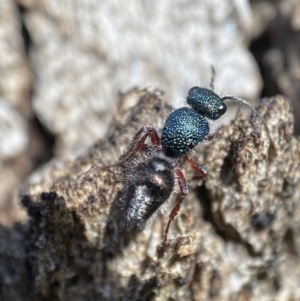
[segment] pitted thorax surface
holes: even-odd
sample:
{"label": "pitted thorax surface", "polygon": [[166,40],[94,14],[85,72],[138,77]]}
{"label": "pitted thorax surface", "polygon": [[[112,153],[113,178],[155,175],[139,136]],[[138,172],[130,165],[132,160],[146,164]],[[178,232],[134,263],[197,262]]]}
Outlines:
{"label": "pitted thorax surface", "polygon": [[164,152],[167,156],[174,157],[180,157],[186,154],[195,146],[200,142],[204,140],[207,136],[209,132],[209,126],[208,122],[204,117],[193,110],[188,108],[182,108],[172,112],[169,116],[165,123],[162,133],[162,147]]}

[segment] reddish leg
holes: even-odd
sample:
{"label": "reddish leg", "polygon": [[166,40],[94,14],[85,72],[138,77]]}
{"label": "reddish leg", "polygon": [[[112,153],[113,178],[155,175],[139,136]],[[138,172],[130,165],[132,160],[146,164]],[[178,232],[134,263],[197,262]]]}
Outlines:
{"label": "reddish leg", "polygon": [[194,160],[188,156],[187,157],[188,161],[191,167],[198,173],[197,176],[193,177],[193,179],[195,179],[200,180],[205,178],[207,174],[207,172],[204,166],[201,165]]}
{"label": "reddish leg", "polygon": [[129,160],[143,147],[148,136],[150,136],[151,141],[155,149],[159,150],[160,146],[160,139],[156,131],[153,127],[149,127],[145,126],[138,131],[134,137],[129,149],[121,158],[118,162],[112,165],[105,167],[112,167],[120,165]]}
{"label": "reddish leg", "polygon": [[218,138],[218,133],[213,133],[215,134],[208,135],[205,140],[205,141],[209,142],[214,141]]}
{"label": "reddish leg", "polygon": [[181,170],[179,169],[178,169],[175,171],[177,176],[180,189],[180,197],[178,201],[172,210],[169,216],[169,220],[167,226],[165,230],[163,241],[163,245],[167,244],[166,243],[167,237],[171,222],[174,220],[177,215],[177,214],[181,207],[183,200],[186,196],[188,193],[188,186],[185,178]]}

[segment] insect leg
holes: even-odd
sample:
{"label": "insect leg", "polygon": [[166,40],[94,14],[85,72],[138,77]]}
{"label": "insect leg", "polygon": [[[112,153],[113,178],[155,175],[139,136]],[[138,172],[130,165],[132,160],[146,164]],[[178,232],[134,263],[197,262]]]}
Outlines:
{"label": "insect leg", "polygon": [[188,156],[187,155],[187,159],[190,165],[197,173],[197,174],[193,179],[201,180],[205,178],[207,176],[207,172],[204,166],[198,163],[194,160]]}
{"label": "insect leg", "polygon": [[143,147],[148,136],[150,136],[151,141],[156,150],[160,151],[160,139],[156,131],[153,127],[149,127],[145,126],[138,131],[134,137],[129,149],[126,153],[122,155],[121,159],[116,163],[112,165],[106,166],[106,168],[111,167],[118,166],[129,160]]}
{"label": "insect leg", "polygon": [[188,186],[185,178],[181,170],[179,169],[175,170],[177,177],[180,189],[180,197],[176,204],[172,210],[169,216],[169,220],[165,230],[163,241],[163,245],[167,244],[166,243],[168,233],[171,222],[174,220],[177,215],[177,214],[181,207],[183,200],[186,196],[188,193]]}

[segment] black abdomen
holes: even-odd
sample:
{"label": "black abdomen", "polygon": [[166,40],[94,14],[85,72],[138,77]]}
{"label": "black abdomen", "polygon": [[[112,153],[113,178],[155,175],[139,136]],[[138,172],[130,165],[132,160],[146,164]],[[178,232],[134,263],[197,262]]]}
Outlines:
{"label": "black abdomen", "polygon": [[131,167],[126,176],[126,179],[119,202],[119,207],[123,211],[121,224],[130,229],[141,229],[147,221],[170,196],[173,190],[175,180],[174,177],[174,172],[172,164],[169,160],[159,157],[151,157],[143,162],[139,162],[137,166]]}

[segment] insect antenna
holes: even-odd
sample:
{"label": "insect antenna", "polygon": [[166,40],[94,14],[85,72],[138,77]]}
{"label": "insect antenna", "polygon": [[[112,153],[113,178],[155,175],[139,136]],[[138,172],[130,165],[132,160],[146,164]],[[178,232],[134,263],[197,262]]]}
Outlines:
{"label": "insect antenna", "polygon": [[229,99],[242,104],[248,107],[252,112],[252,116],[256,118],[259,114],[257,110],[248,102],[240,98],[234,96],[228,95],[229,96],[225,96],[221,98],[222,100],[222,101],[226,99]]}
{"label": "insect antenna", "polygon": [[216,75],[215,69],[213,65],[211,65],[211,74],[210,89],[212,91],[214,91],[214,85],[215,73]]}

